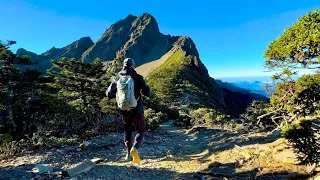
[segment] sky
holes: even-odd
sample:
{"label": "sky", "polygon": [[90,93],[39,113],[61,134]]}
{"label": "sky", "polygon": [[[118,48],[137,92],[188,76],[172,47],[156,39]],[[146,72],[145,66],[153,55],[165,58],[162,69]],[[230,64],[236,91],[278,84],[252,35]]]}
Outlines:
{"label": "sky", "polygon": [[284,30],[296,22],[298,18],[312,10],[320,8],[320,0],[245,0],[241,1],[235,0],[226,0],[222,1],[212,0],[163,0],[159,1],[135,0],[110,1],[106,0],[29,0],[0,0],[0,11],[2,15],[0,33],[0,40],[14,40],[18,43],[12,47],[13,52],[21,47],[38,54],[46,51],[52,47],[61,48],[84,36],[90,36],[94,42],[98,40],[104,32],[112,24],[130,14],[138,16],[146,11],[155,17],[162,33],[178,36],[188,36],[192,38],[199,52],[201,61],[205,64],[210,75],[215,78],[230,77],[270,76],[274,72],[265,72],[263,54],[270,42],[282,34]]}

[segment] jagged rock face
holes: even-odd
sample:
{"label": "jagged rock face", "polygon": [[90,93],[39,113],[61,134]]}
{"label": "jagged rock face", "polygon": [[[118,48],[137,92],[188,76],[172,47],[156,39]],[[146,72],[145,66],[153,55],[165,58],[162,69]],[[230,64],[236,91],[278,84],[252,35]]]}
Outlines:
{"label": "jagged rock face", "polygon": [[99,58],[103,61],[107,61],[112,60],[115,58],[116,52],[118,52],[123,46],[127,41],[129,33],[131,30],[131,24],[134,20],[136,17],[132,15],[129,15],[128,17],[115,23],[108,29],[106,31],[99,40],[83,53],[82,57],[82,61],[85,62],[90,62],[96,58],[98,57]]}
{"label": "jagged rock face", "polygon": [[131,15],[124,19],[117,22],[111,26],[93,46],[83,53],[82,58],[83,62],[90,62],[98,57],[103,61],[110,61],[116,59],[124,60],[127,57],[133,58],[138,66],[158,59],[169,51],[173,47],[173,43],[177,40],[177,37],[172,37],[169,35],[164,35],[160,33],[159,29],[158,24],[154,17],[147,13],[145,13],[138,17]]}
{"label": "jagged rock face", "polygon": [[84,37],[62,48],[57,48],[53,47],[47,51],[39,55],[21,48],[17,50],[17,55],[20,56],[26,55],[31,57],[30,58],[34,61],[38,61],[38,64],[31,67],[38,68],[40,69],[38,70],[44,71],[49,68],[51,67],[51,59],[58,59],[62,57],[73,58],[80,59],[80,58],[84,51],[94,44],[90,37]]}

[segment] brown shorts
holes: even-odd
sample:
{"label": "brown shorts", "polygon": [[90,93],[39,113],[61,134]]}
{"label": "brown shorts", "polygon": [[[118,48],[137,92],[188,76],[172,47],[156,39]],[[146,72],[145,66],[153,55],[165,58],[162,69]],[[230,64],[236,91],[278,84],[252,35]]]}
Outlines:
{"label": "brown shorts", "polygon": [[122,112],[122,117],[124,124],[124,130],[127,132],[132,132],[136,130],[137,131],[145,131],[146,129],[146,122],[144,117],[144,113],[134,112]]}

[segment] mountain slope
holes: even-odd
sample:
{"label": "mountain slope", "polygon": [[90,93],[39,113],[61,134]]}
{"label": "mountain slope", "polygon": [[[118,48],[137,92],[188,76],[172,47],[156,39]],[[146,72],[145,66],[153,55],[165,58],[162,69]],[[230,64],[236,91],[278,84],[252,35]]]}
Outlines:
{"label": "mountain slope", "polygon": [[268,101],[269,99],[270,98],[266,97],[263,95],[253,92],[243,88],[239,87],[236,86],[231,83],[224,82],[220,80],[216,80],[216,81],[222,89],[223,88],[230,90],[230,91],[244,94],[253,96],[255,99],[259,100]]}
{"label": "mountain slope", "polygon": [[33,61],[38,61],[38,64],[30,67],[34,68],[39,68],[39,70],[44,71],[49,68],[51,67],[51,59],[58,59],[62,57],[73,58],[80,59],[84,51],[94,44],[90,37],[84,37],[62,48],[57,48],[53,47],[47,51],[39,55],[21,48],[17,50],[17,56],[21,56],[25,55],[30,56]]}
{"label": "mountain slope", "polygon": [[255,97],[249,94],[246,94],[238,92],[234,92],[230,90],[227,88],[223,88],[223,96],[226,106],[231,110],[233,114],[237,115],[245,112],[248,105],[255,99],[256,99]]}
{"label": "mountain slope", "polygon": [[234,85],[240,87],[244,89],[248,89],[249,91],[263,95],[267,97],[270,97],[270,95],[269,93],[265,91],[265,86],[271,83],[271,81],[258,81],[254,80],[256,81],[236,81],[231,83]]}
{"label": "mountain slope", "polygon": [[[198,52],[194,43],[189,37],[180,37],[174,45],[174,47],[161,59],[162,63],[157,67],[147,75],[147,82],[157,95],[160,101],[171,106],[188,105],[196,105],[196,107],[211,107],[223,111],[226,109],[223,100],[221,89],[210,77],[206,68],[200,60]],[[141,68],[137,70],[141,70]]]}
{"label": "mountain slope", "polygon": [[236,116],[244,112],[248,106],[256,97],[249,93],[234,92],[226,88],[221,88],[214,79],[210,77],[206,68],[199,58],[199,55],[195,45],[189,37],[180,37],[172,49],[160,59],[143,65],[137,68],[137,72],[142,74],[146,77],[147,82],[157,95],[160,101],[168,105],[172,106],[191,105],[190,108],[209,107]]}
{"label": "mountain slope", "polygon": [[150,73],[155,69],[165,62],[171,55],[172,57],[173,52],[171,51],[169,52],[164,55],[159,59],[142,65],[136,68],[136,71],[140,74],[145,77],[147,77],[149,73]]}

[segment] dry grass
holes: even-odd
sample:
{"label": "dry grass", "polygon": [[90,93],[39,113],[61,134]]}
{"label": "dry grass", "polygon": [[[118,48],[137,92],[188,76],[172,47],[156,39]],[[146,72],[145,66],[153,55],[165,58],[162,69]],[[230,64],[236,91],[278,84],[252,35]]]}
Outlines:
{"label": "dry grass", "polygon": [[153,71],[153,70],[157,68],[165,62],[173,53],[171,50],[170,52],[169,52],[164,55],[159,59],[142,65],[136,68],[137,73],[145,77],[147,77],[149,73]]}

